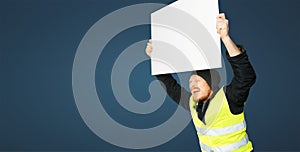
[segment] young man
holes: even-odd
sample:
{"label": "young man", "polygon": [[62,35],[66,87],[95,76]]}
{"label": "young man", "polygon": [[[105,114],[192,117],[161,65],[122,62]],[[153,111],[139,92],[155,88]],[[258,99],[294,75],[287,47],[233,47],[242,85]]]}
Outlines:
{"label": "young man", "polygon": [[[219,88],[220,79],[216,71],[212,70],[201,70],[193,72],[189,80],[190,88],[190,92],[187,91],[177,83],[177,82],[170,74],[156,75],[157,79],[163,83],[168,94],[173,100],[191,112],[193,122],[197,131],[200,145],[202,151],[210,152],[211,151],[225,151],[248,152],[253,150],[252,144],[249,140],[246,131],[246,126],[243,109],[251,87],[255,83],[256,75],[253,68],[243,47],[234,43],[231,39],[228,33],[229,29],[228,21],[225,17],[225,14],[219,14],[217,17],[217,23],[216,27],[221,39],[227,50],[226,54],[233,70],[234,76],[231,83],[229,85]],[[151,40],[149,42],[146,51],[147,55],[151,57],[152,47]]]}

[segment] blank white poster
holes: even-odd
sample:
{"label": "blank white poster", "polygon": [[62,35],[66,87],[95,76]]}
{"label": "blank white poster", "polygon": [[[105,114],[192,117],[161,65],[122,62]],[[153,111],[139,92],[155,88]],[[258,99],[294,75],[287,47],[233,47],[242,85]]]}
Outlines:
{"label": "blank white poster", "polygon": [[219,13],[218,0],[179,0],[151,14],[151,35],[153,50],[151,56],[151,67],[152,75],[183,72],[198,70],[218,68],[222,67],[221,58],[220,38],[216,30],[216,18]]}

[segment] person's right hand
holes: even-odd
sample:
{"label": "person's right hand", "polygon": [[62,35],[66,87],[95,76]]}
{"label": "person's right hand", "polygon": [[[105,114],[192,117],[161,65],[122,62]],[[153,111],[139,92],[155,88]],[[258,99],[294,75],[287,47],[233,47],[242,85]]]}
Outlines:
{"label": "person's right hand", "polygon": [[150,39],[147,44],[146,50],[145,51],[148,56],[151,57],[152,49],[152,42]]}

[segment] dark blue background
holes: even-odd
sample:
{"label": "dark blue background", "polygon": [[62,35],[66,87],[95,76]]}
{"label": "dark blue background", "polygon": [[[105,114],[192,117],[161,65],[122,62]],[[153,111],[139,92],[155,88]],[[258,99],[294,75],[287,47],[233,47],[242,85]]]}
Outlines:
{"label": "dark blue background", "polygon": [[[74,101],[72,89],[72,66],[77,47],[87,30],[96,22],[110,12],[129,5],[148,2],[170,4],[172,0],[63,0],[0,0],[0,67],[1,71],[0,80],[0,151],[15,150],[69,150],[126,151],[126,149],[117,147],[105,142],[90,131],[82,120],[78,112]],[[220,2],[220,10],[225,13],[230,20],[231,34],[235,42],[244,44],[257,73],[258,79],[251,91],[245,111],[248,123],[248,132],[256,150],[300,150],[299,141],[299,95],[300,91],[298,87],[300,74],[299,68],[300,28],[299,14],[300,4],[299,0],[254,0],[250,1],[242,0],[225,0]],[[111,90],[104,87],[110,82],[109,76],[113,62],[123,49],[137,41],[150,38],[150,27],[146,25],[129,29],[119,34],[108,44],[103,53],[104,59],[98,62],[96,76],[105,76],[96,80],[98,91],[103,90],[107,92],[104,97],[106,106],[116,103]],[[130,127],[141,128],[152,127],[161,123],[172,115],[177,106],[168,97],[161,109],[157,112],[144,117],[130,113],[119,107],[109,111],[113,118]],[[150,62],[146,61],[136,67],[132,74],[130,84],[133,94],[138,100],[145,101],[150,97],[147,90],[150,82],[155,79],[150,74]],[[155,148],[147,149],[153,151],[198,151],[197,137],[191,123],[181,134],[167,143]],[[229,78],[233,75],[229,70]]]}

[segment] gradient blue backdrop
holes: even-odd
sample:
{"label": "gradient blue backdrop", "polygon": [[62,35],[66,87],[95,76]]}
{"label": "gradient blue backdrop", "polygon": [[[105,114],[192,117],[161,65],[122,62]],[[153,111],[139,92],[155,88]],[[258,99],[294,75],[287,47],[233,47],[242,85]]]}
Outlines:
{"label": "gradient blue backdrop", "polygon": [[[0,7],[0,112],[0,151],[17,150],[25,151],[36,150],[70,150],[85,151],[89,150],[106,151],[133,151],[114,146],[104,141],[91,132],[84,123],[78,112],[74,101],[72,89],[72,66],[77,47],[87,30],[96,22],[109,13],[123,7],[139,3],[160,3],[169,4],[174,0],[32,0],[0,0]],[[252,89],[245,109],[248,125],[248,132],[256,150],[285,151],[300,150],[299,138],[300,134],[299,127],[299,81],[300,73],[299,69],[300,27],[299,15],[300,4],[299,0],[247,0],[220,0],[220,11],[225,12],[230,21],[230,32],[235,42],[244,44],[247,50],[258,77],[255,85]],[[133,114],[118,106],[110,88],[110,74],[112,65],[117,57],[126,47],[138,41],[150,38],[150,29],[149,24],[128,29],[116,36],[106,47],[98,63],[96,71],[96,80],[97,90],[104,93],[102,101],[112,117],[119,122],[130,127],[139,128],[153,127],[163,122],[171,116],[177,106],[168,97],[163,106],[155,113],[144,116]],[[149,98],[148,85],[155,78],[150,75],[150,62],[146,61],[137,66],[132,73],[130,80],[130,87],[134,96],[142,102]],[[175,138],[165,144],[143,151],[198,151],[198,144],[193,125],[189,124],[187,128]],[[233,74],[228,67],[228,82]]]}

